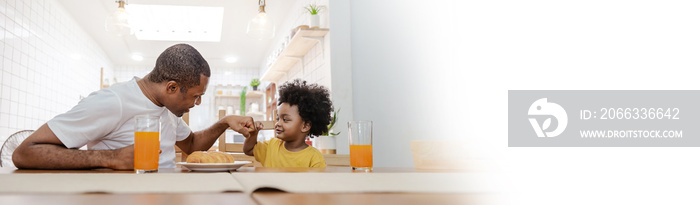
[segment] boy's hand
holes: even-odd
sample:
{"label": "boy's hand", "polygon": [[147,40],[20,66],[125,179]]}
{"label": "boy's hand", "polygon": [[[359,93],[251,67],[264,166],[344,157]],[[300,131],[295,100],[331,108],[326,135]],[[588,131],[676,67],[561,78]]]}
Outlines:
{"label": "boy's hand", "polygon": [[250,132],[250,133],[252,137],[253,135],[257,136],[258,132],[264,128],[263,123],[259,121],[255,121],[257,122],[254,122],[254,130]]}
{"label": "boy's hand", "polygon": [[253,123],[255,124],[256,131],[259,131],[263,129],[264,127],[263,123],[259,121]]}

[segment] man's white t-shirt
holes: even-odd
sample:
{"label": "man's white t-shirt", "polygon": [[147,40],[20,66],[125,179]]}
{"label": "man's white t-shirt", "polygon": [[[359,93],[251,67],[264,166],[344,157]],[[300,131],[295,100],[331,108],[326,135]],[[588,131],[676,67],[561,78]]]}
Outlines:
{"label": "man's white t-shirt", "polygon": [[174,168],[175,152],[174,148],[175,142],[186,139],[192,131],[181,118],[176,116],[165,107],[158,107],[144,95],[136,82],[141,78],[135,77],[130,81],[116,84],[110,87],[92,93],[81,101],[69,111],[52,118],[47,124],[65,146],[69,148],[77,148],[87,145],[89,150],[102,150],[117,149],[134,144],[135,116],[142,115],[161,116],[160,148],[162,152],[159,156],[159,168]]}

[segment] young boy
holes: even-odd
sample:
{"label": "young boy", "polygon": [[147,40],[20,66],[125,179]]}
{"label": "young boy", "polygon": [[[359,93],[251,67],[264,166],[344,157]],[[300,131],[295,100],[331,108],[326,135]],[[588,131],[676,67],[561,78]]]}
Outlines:
{"label": "young boy", "polygon": [[[257,130],[252,132],[250,136],[245,140],[243,149],[245,153],[250,156],[254,156],[257,161],[261,162],[264,167],[326,167],[325,159],[321,153],[315,148],[310,146],[305,143],[305,137],[312,135],[320,135],[328,130],[327,125],[331,122],[332,103],[329,97],[329,91],[325,88],[316,84],[307,85],[305,81],[297,79],[281,86],[279,92],[277,123],[275,125],[275,138],[264,142],[257,142]],[[255,124],[259,130],[262,124]]]}

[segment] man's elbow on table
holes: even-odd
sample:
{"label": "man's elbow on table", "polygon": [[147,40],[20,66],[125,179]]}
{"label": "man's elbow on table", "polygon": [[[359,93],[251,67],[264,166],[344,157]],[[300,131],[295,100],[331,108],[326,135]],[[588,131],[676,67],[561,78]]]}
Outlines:
{"label": "man's elbow on table", "polygon": [[26,161],[27,161],[27,151],[28,151],[24,145],[23,147],[24,143],[16,148],[12,155],[12,161],[17,168],[30,168]]}

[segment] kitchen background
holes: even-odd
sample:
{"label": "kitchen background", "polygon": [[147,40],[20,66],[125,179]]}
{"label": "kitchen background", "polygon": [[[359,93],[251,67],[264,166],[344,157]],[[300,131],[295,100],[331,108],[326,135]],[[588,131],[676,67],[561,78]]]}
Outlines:
{"label": "kitchen background", "polygon": [[[78,24],[74,19],[58,1],[33,0],[35,1],[2,1],[0,22],[3,38],[2,60],[3,64],[2,81],[2,103],[0,131],[0,139],[4,139],[14,132],[24,129],[35,129],[56,115],[67,111],[81,99],[99,87],[100,70],[95,68],[104,68],[104,76],[103,80],[106,85],[127,81],[136,76],[142,77],[152,70],[154,62],[150,61],[143,65],[122,65],[112,62],[97,44]],[[233,65],[219,66],[213,65],[208,91],[202,104],[192,109],[191,126],[193,130],[199,130],[209,126],[217,119],[213,96],[216,92],[216,85],[248,85],[251,79],[260,77],[264,71],[258,67],[244,67]],[[287,74],[277,81],[277,85],[289,79],[299,78],[330,87],[330,68],[328,60],[323,58],[331,51],[320,47],[330,43],[319,43],[304,57],[306,65],[297,64]],[[288,12],[287,21],[278,26],[279,36],[289,35],[287,31],[299,25],[306,24],[308,16],[301,12]],[[293,5],[300,10],[312,1],[298,1]],[[327,19],[322,19],[321,26],[327,28]],[[264,89],[267,83],[263,83],[260,88]],[[279,46],[275,44],[270,50],[275,49]],[[327,1],[317,3],[327,5]],[[327,35],[326,41],[331,38]]]}
{"label": "kitchen background", "polygon": [[[426,139],[449,139],[455,137],[448,130],[431,128],[457,123],[451,120],[432,121],[415,126],[422,118],[443,119],[453,110],[456,96],[447,94],[456,87],[451,79],[456,75],[450,67],[451,56],[440,53],[450,49],[446,40],[450,38],[450,21],[439,20],[445,16],[414,15],[423,8],[421,4],[405,4],[393,10],[384,10],[398,2],[326,1],[299,0],[295,1],[267,1],[267,12],[276,15],[277,32],[272,40],[260,41],[237,35],[256,46],[239,52],[261,51],[256,62],[241,58],[235,63],[226,63],[223,56],[211,56],[206,48],[213,45],[192,43],[209,61],[212,71],[209,87],[201,105],[191,109],[190,124],[195,131],[208,127],[219,117],[215,114],[220,107],[215,96],[217,85],[248,85],[252,78],[261,78],[267,70],[267,57],[273,55],[282,45],[292,29],[299,25],[308,24],[309,16],[302,8],[312,2],[328,7],[321,15],[320,27],[331,30],[302,59],[276,81],[277,86],[290,79],[299,78],[330,88],[335,107],[342,109],[335,130],[342,133],[335,139],[338,154],[348,154],[347,122],[354,119],[375,120],[375,166],[413,166],[409,140]],[[98,2],[41,0],[0,0],[0,25],[2,41],[2,86],[0,118],[0,141],[19,130],[29,129],[34,130],[56,115],[67,111],[81,99],[99,88],[100,80],[107,85],[128,80],[135,76],[141,77],[151,70],[157,54],[174,42],[164,45],[146,43],[147,52],[156,53],[156,56],[144,56],[142,61],[134,61],[127,57],[115,57],[112,53],[124,46],[100,46],[126,43],[134,47],[138,47],[128,38],[105,41],[101,33],[95,37],[94,30],[86,22],[98,22],[102,26],[103,16],[96,17],[97,11],[83,8],[82,4],[94,4]],[[117,7],[112,0],[97,3],[111,10],[101,13],[105,17]],[[257,12],[257,1],[251,1],[252,8],[246,8],[251,15]],[[437,27],[429,30],[412,25],[430,23]],[[370,14],[383,13],[388,15],[380,18]],[[264,82],[259,88],[264,89],[272,82]],[[222,4],[231,2],[213,0],[214,4]],[[264,104],[260,103],[259,109],[264,112]],[[130,4],[138,4],[138,0],[131,0]],[[445,2],[433,2],[441,6]],[[425,54],[424,51],[440,51]]]}
{"label": "kitchen background", "polygon": [[[410,140],[447,139],[468,150],[468,157],[485,156],[492,157],[513,184],[509,188],[521,194],[511,196],[515,204],[560,204],[574,200],[579,204],[686,204],[690,201],[697,201],[695,184],[700,184],[700,164],[696,162],[700,152],[697,148],[667,148],[663,147],[615,148],[584,147],[576,148],[507,148],[507,90],[673,90],[700,89],[697,79],[700,33],[700,4],[695,1],[641,1],[619,0],[567,1],[540,0],[526,1],[410,1],[332,0],[327,3],[328,35],[321,65],[313,66],[318,70],[329,66],[331,78],[310,76],[310,80],[330,85],[335,106],[342,108],[340,129],[349,120],[369,119],[375,121],[374,162],[377,167],[413,167]],[[117,77],[120,82],[129,75],[140,75],[152,65],[126,65],[127,61],[114,61],[107,55],[114,47],[100,47],[62,6],[61,0],[0,0],[0,24],[2,79],[0,119],[0,140],[21,129],[34,129],[57,114],[65,112],[100,85],[99,68],[105,68],[105,75]],[[223,74],[261,76],[265,58],[276,49],[281,39],[269,41],[254,64],[243,66],[216,66]],[[347,137],[343,132],[337,140],[338,153],[347,153]],[[284,1],[268,1],[268,5],[289,3],[289,10],[298,10],[303,3]],[[291,24],[303,22],[299,16],[288,12]],[[219,57],[204,54],[212,64]],[[153,47],[154,52],[161,52],[165,47]],[[245,71],[258,67],[258,72]]]}

